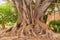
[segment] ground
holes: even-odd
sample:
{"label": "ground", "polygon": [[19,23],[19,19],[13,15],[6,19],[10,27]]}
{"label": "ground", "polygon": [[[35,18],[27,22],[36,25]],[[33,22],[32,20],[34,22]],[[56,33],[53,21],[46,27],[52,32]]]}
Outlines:
{"label": "ground", "polygon": [[[21,28],[15,31],[15,33],[13,33],[13,31],[8,30],[10,31],[5,31],[8,29],[0,29],[0,40],[60,40],[60,34],[55,33],[50,30],[51,31],[46,32],[45,29],[44,29],[40,27],[33,27],[35,28],[30,27],[26,27],[26,28],[22,34],[21,35],[20,29],[21,31]],[[32,29],[33,29],[33,30],[32,31]]]}

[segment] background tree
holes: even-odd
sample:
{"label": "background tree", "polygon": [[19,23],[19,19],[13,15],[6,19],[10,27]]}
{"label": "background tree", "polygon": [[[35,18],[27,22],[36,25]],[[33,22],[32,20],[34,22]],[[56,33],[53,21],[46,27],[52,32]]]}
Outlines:
{"label": "background tree", "polygon": [[[17,16],[17,12],[14,7],[12,3],[8,2],[10,3],[6,2],[5,4],[0,5],[0,24],[2,24],[3,29],[7,23],[9,26],[9,23],[11,23],[10,26],[14,23],[16,22]],[[15,17],[15,18],[14,19],[14,17]]]}

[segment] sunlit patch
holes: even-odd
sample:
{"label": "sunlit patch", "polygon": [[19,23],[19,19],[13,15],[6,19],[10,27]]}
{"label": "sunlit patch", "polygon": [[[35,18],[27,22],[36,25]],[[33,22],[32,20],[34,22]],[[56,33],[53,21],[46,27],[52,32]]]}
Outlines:
{"label": "sunlit patch", "polygon": [[1,0],[0,1],[0,5],[5,3],[5,1]]}

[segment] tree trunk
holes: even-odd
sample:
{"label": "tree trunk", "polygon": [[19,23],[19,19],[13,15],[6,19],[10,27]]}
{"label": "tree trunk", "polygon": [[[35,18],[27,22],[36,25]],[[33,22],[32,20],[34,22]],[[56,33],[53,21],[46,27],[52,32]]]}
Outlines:
{"label": "tree trunk", "polygon": [[2,29],[6,28],[5,27],[5,24],[3,20],[2,22]]}
{"label": "tree trunk", "polygon": [[[41,27],[47,31],[48,31],[48,26],[44,22],[43,23],[41,19],[43,18],[44,15],[44,13],[53,1],[53,0],[43,0],[43,1],[41,5],[40,4],[42,0],[35,0],[35,2],[33,0],[12,0],[13,3],[13,2],[18,11],[18,18],[15,25],[14,25],[14,27],[12,28],[12,30],[14,33],[17,29],[20,29],[22,27],[22,28],[20,32],[21,32],[22,35],[24,31],[27,28],[33,27],[32,31],[35,28],[36,25],[38,29],[38,27]],[[33,33],[35,37],[36,35],[34,31]],[[34,7],[32,5],[33,5],[32,2],[36,3],[34,4]],[[37,25],[38,25],[38,26]],[[13,31],[14,30],[14,31]]]}
{"label": "tree trunk", "polygon": [[5,28],[5,24],[3,16],[2,17],[2,29],[4,29]]}

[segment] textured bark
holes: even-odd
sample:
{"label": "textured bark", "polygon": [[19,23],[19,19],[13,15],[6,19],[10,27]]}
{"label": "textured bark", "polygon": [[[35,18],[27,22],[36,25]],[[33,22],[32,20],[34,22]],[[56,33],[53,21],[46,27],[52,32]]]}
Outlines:
{"label": "textured bark", "polygon": [[[43,0],[42,4],[40,4],[42,0],[35,0],[35,2],[32,0],[12,0],[14,4],[17,9],[18,13],[18,18],[16,22],[13,26],[13,27],[7,29],[2,31],[0,31],[0,40],[60,40],[60,34],[56,34],[54,33],[50,30],[49,30],[47,25],[43,22],[42,22],[41,18],[43,18],[44,14],[44,13],[53,1],[54,0]],[[34,2],[35,6],[34,4],[34,9],[33,6],[32,2]]]}
{"label": "textured bark", "polygon": [[[44,13],[53,1],[53,0],[43,0],[42,4],[40,5],[40,4],[42,0],[35,0],[35,2],[33,0],[12,0],[13,3],[13,2],[18,12],[18,18],[15,24],[13,25],[13,27],[9,28],[9,29],[5,30],[5,33],[4,32],[1,32],[0,36],[3,33],[4,35],[7,36],[7,35],[12,36],[13,35],[13,36],[15,35],[16,36],[16,35],[19,36],[21,38],[21,37],[25,37],[26,36],[26,37],[30,37],[33,36],[33,37],[36,37],[36,39],[40,39],[39,37],[41,37],[41,34],[46,34],[46,33],[49,33],[49,30],[51,33],[54,33],[48,29],[48,26],[45,23],[41,21],[41,18],[44,16]],[[34,4],[31,3],[34,2]],[[33,5],[35,6],[33,7]],[[7,34],[5,34],[7,32]],[[9,33],[11,33],[9,34]],[[35,4],[35,5],[34,4]],[[48,34],[47,35],[48,35]]]}
{"label": "textured bark", "polygon": [[35,3],[34,10],[32,6],[32,1],[34,2],[33,0],[16,0],[12,0],[18,11],[18,18],[15,25],[12,29],[13,30],[17,30],[17,28],[19,28],[22,24],[22,31],[20,32],[23,32],[26,27],[27,26],[31,24],[35,26],[35,24],[38,24],[45,29],[48,30],[48,26],[40,20],[43,18],[44,14],[44,13],[53,1],[54,0],[43,0],[42,4],[40,6],[40,4],[42,0],[35,0]]}

